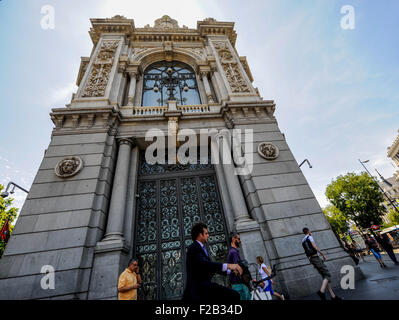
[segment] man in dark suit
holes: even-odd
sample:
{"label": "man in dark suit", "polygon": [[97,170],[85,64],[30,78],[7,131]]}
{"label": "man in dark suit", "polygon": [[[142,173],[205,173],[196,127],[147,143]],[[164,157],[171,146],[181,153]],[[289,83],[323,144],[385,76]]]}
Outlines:
{"label": "man in dark suit", "polygon": [[183,301],[198,302],[202,300],[217,301],[223,300],[231,302],[238,301],[240,300],[239,294],[233,290],[210,281],[215,273],[224,274],[229,274],[232,272],[241,275],[242,271],[241,267],[237,264],[232,264],[212,262],[205,247],[205,243],[208,241],[209,235],[206,224],[198,223],[193,226],[191,231],[191,235],[193,242],[189,247],[187,251],[187,257],[186,261],[187,271],[187,282],[183,297]]}

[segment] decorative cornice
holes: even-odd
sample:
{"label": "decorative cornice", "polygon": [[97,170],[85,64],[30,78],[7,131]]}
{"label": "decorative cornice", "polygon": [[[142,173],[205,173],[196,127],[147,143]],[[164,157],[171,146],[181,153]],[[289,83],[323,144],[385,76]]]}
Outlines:
{"label": "decorative cornice", "polygon": [[197,24],[197,29],[200,35],[204,37],[211,35],[226,35],[230,41],[233,46],[235,46],[235,44],[237,36],[236,32],[234,30],[234,22],[219,22],[212,18],[209,18],[202,21],[198,21]]}
{"label": "decorative cornice", "polygon": [[250,111],[252,114],[252,116],[273,118],[275,110],[276,105],[273,100],[265,100],[261,101],[249,102],[242,103],[244,102],[224,102],[224,106],[229,110],[235,115],[241,114],[245,117],[250,117]]}
{"label": "decorative cornice", "polygon": [[63,132],[70,133],[77,131],[79,132],[89,130],[90,133],[94,130],[106,131],[115,128],[121,117],[114,107],[105,107],[101,108],[54,108],[50,114],[51,119],[55,125],[54,132],[61,133]]}
{"label": "decorative cornice", "polygon": [[184,42],[203,42],[207,36],[227,36],[233,46],[235,45],[237,35],[234,31],[234,22],[219,22],[212,18],[209,18],[202,21],[198,21],[196,30],[185,26],[179,28],[177,21],[167,16],[157,19],[153,28],[148,25],[142,28],[136,28],[133,19],[127,19],[121,16],[116,16],[111,18],[90,19],[92,26],[89,33],[94,44],[96,44],[103,33],[116,33],[123,34],[129,38],[130,42],[161,42],[165,41]]}
{"label": "decorative cornice", "polygon": [[127,19],[121,16],[116,16],[112,18],[104,18],[106,19],[100,18],[90,19],[92,26],[89,32],[91,38],[95,46],[96,45],[102,33],[121,33],[125,35],[129,35],[133,33],[135,29],[134,23],[134,19]]}

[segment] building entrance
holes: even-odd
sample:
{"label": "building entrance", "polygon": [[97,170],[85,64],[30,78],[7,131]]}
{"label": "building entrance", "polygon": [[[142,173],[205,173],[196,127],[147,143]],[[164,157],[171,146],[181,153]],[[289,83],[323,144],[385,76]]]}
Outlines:
{"label": "building entrance", "polygon": [[[138,198],[135,229],[135,253],[140,263],[143,286],[139,293],[139,299],[145,300],[166,299],[178,299],[182,297],[185,284],[186,255],[187,247],[192,243],[191,236],[191,228],[197,222],[201,221],[207,225],[210,236],[207,250],[210,254],[212,261],[225,262],[228,251],[228,234],[213,164],[190,164],[184,165],[178,164],[150,165],[145,160],[143,151],[140,158],[140,163],[138,183]],[[216,275],[214,281],[225,285],[226,278]]]}
{"label": "building entrance", "polygon": [[[185,285],[186,253],[187,247],[192,243],[191,236],[191,228],[195,223],[200,221],[206,223],[210,234],[209,243],[207,249],[213,261],[225,262],[228,251],[228,234],[213,164],[189,164],[185,165],[177,164],[151,165],[146,163],[143,152],[140,161],[138,184],[138,199],[136,213],[134,254],[139,260],[143,284],[142,289],[139,290],[139,299],[143,300],[168,299],[181,299]],[[227,278],[217,275],[213,279],[224,286]]]}

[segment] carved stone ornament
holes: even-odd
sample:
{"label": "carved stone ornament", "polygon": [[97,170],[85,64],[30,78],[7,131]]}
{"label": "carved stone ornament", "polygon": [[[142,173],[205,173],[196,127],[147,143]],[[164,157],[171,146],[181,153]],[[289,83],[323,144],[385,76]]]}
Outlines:
{"label": "carved stone ornament", "polygon": [[178,23],[177,21],[171,18],[167,15],[165,15],[161,18],[156,20],[155,19],[154,28],[167,29],[175,29],[179,28]]}
{"label": "carved stone ornament", "polygon": [[109,77],[114,60],[115,52],[119,45],[119,41],[103,41],[101,48],[93,64],[91,72],[84,91],[81,97],[101,97],[105,95],[105,91],[108,83]]}
{"label": "carved stone ornament", "polygon": [[225,74],[230,86],[233,93],[244,92],[250,92],[250,89],[248,83],[242,75],[238,63],[235,59],[229,48],[226,42],[213,42],[214,46],[217,51]]}
{"label": "carved stone ornament", "polygon": [[258,145],[258,151],[259,155],[268,160],[276,160],[279,155],[279,150],[274,144],[267,142],[263,142]]}
{"label": "carved stone ornament", "polygon": [[70,177],[75,175],[81,170],[83,166],[83,162],[82,159],[76,156],[70,156],[72,157],[67,157],[62,160],[58,162],[57,166],[55,168],[55,173],[58,177],[63,178],[65,178]]}

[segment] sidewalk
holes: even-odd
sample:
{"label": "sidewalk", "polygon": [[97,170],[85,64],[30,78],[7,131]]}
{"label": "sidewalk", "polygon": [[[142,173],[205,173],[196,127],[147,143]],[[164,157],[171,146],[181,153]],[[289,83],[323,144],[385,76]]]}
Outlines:
{"label": "sidewalk", "polygon": [[[333,284],[339,287],[334,288],[334,292],[345,300],[399,300],[399,266],[394,264],[393,262],[385,252],[381,252],[384,263],[388,266],[385,268],[381,268],[372,254],[365,257],[365,262],[361,259],[358,265],[361,269],[365,277],[365,279],[356,282],[354,290],[349,289],[347,290],[340,289],[340,284]],[[320,300],[316,293],[313,295],[300,298],[300,300]],[[399,249],[394,250],[399,261]],[[327,299],[330,299],[329,293],[327,293]],[[320,279],[320,285],[321,283],[321,277]]]}

